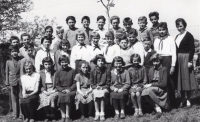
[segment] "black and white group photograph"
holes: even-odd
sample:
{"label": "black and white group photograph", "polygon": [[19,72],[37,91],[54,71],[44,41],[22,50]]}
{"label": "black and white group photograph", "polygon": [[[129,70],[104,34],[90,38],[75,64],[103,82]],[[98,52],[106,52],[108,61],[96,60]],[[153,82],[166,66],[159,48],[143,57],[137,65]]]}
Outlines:
{"label": "black and white group photograph", "polygon": [[200,122],[200,0],[0,0],[0,122]]}

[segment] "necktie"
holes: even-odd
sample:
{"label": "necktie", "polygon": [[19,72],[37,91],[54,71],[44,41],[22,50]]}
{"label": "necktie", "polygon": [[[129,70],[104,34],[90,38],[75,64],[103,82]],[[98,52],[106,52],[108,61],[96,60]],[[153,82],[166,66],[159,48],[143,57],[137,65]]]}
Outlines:
{"label": "necktie", "polygon": [[159,37],[160,41],[159,46],[160,51],[162,51],[163,47],[163,40],[167,38],[169,36],[167,35],[163,37]]}
{"label": "necktie", "polygon": [[93,51],[98,48],[100,50],[101,50],[99,46],[97,45],[95,45]]}
{"label": "necktie", "polygon": [[48,49],[46,49],[47,55],[47,57],[50,57],[50,50]]}
{"label": "necktie", "polygon": [[117,80],[118,84],[121,84],[122,83],[121,78],[121,77],[120,73],[117,73]]}
{"label": "necktie", "polygon": [[88,37],[89,39],[89,29],[84,30],[86,31]]}
{"label": "necktie", "polygon": [[108,50],[108,48],[112,45],[108,45],[106,48],[105,54],[107,54]]}

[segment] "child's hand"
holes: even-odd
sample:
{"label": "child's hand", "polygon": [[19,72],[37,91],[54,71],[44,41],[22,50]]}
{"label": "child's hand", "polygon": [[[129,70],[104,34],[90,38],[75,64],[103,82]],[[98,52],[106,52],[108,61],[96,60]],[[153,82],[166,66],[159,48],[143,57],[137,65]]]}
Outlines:
{"label": "child's hand", "polygon": [[137,85],[133,85],[135,86],[132,86],[132,88],[137,88]]}
{"label": "child's hand", "polygon": [[23,97],[24,98],[28,98],[29,95],[28,94],[24,94]]}
{"label": "child's hand", "polygon": [[122,92],[123,90],[124,89],[119,89],[118,92]]}
{"label": "child's hand", "polygon": [[175,70],[174,66],[173,65],[170,69],[170,75],[172,75],[173,74]]}
{"label": "child's hand", "polygon": [[119,90],[116,88],[114,88],[114,92],[117,92]]}
{"label": "child's hand", "polygon": [[192,63],[190,62],[188,62],[188,68],[191,68],[192,67]]}
{"label": "child's hand", "polygon": [[148,84],[144,85],[144,88],[148,88],[152,86],[152,84]]}
{"label": "child's hand", "polygon": [[66,91],[67,90],[62,90],[62,94],[63,92],[65,95]]}

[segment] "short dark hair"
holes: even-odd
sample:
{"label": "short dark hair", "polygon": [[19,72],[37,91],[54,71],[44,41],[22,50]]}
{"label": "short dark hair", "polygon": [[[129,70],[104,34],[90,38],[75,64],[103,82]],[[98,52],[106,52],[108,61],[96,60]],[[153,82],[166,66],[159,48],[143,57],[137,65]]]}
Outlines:
{"label": "short dark hair", "polygon": [[164,28],[168,30],[168,27],[166,22],[160,22],[158,26],[158,29],[160,27]]}
{"label": "short dark hair", "polygon": [[45,62],[49,62],[49,63],[53,64],[53,60],[49,57],[44,57],[46,58],[43,58],[42,62],[43,66]]}
{"label": "short dark hair", "polygon": [[161,63],[163,59],[161,55],[157,53],[155,53],[155,54],[151,56],[150,60],[152,61],[159,60]]}
{"label": "short dark hair", "polygon": [[153,16],[156,16],[159,20],[159,13],[156,11],[149,13],[149,18]]}
{"label": "short dark hair", "polygon": [[104,55],[100,54],[96,55],[92,60],[92,61],[96,66],[97,64],[98,59],[102,59],[105,64],[106,62]]}
{"label": "short dark hair", "polygon": [[60,66],[61,64],[62,63],[60,62],[65,61],[69,64],[70,62],[69,57],[65,56],[67,55],[63,55],[60,57],[59,58],[58,62]]}
{"label": "short dark hair", "polygon": [[126,17],[125,19],[124,17],[123,24],[128,23],[133,24],[132,19],[130,17]]}
{"label": "short dark hair", "polygon": [[137,58],[140,63],[141,63],[141,58],[139,54],[135,53],[133,53],[130,57],[130,62],[133,63],[133,59],[136,58]]}
{"label": "short dark hair", "polygon": [[180,22],[184,25],[185,29],[187,26],[187,25],[186,21],[182,18],[178,18],[175,22],[176,26],[178,26]]}
{"label": "short dark hair", "polygon": [[46,30],[51,29],[51,30],[53,34],[53,30],[52,26],[46,26],[45,29],[45,33],[46,31]]}
{"label": "short dark hair", "polygon": [[53,39],[53,38],[46,36],[45,36],[41,38],[41,44],[43,44],[44,40],[49,40],[51,44]]}
{"label": "short dark hair", "polygon": [[32,43],[26,43],[25,45],[25,49],[32,48],[34,48],[34,44]]}
{"label": "short dark hair", "polygon": [[15,51],[19,52],[19,46],[17,45],[10,45],[9,48],[10,52],[13,50],[17,50]]}
{"label": "short dark hair", "polygon": [[117,16],[112,16],[110,19],[111,25],[112,23],[112,21],[116,19],[117,19],[120,24],[120,18]]}
{"label": "short dark hair", "polygon": [[76,24],[76,20],[74,16],[68,16],[66,19],[67,24],[69,20],[73,20]]}
{"label": "short dark hair", "polygon": [[123,67],[125,64],[125,63],[122,57],[118,56],[116,56],[115,58],[114,56],[112,63],[111,62],[112,67],[114,67],[114,63],[117,62],[121,62]]}
{"label": "short dark hair", "polygon": [[60,51],[62,48],[62,44],[66,44],[68,47],[69,48],[70,48],[70,44],[68,40],[64,39],[62,39],[63,40],[59,43],[59,47]]}
{"label": "short dark hair", "polygon": [[28,36],[29,40],[31,37],[29,34],[25,33],[21,34],[21,37],[20,37],[22,41],[23,37],[24,36]]}
{"label": "short dark hair", "polygon": [[18,37],[16,36],[11,36],[9,40],[11,44],[13,40],[18,40],[18,43],[20,41]]}
{"label": "short dark hair", "polygon": [[85,19],[90,22],[90,18],[87,16],[83,16],[81,20],[82,23],[84,19]]}
{"label": "short dark hair", "polygon": [[141,16],[138,18],[138,22],[141,21],[145,21],[147,24],[147,18],[145,16]]}
{"label": "short dark hair", "polygon": [[107,19],[103,16],[101,15],[97,17],[97,21],[100,21],[98,20],[103,19],[104,23],[106,20]]}

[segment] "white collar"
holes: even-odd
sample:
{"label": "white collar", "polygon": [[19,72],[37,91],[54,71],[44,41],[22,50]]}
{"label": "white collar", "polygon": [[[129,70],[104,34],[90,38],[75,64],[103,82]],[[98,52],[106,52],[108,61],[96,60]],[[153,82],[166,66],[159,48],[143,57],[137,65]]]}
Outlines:
{"label": "white collar", "polygon": [[151,48],[147,51],[144,50],[146,53],[149,52],[153,51],[152,50]]}

